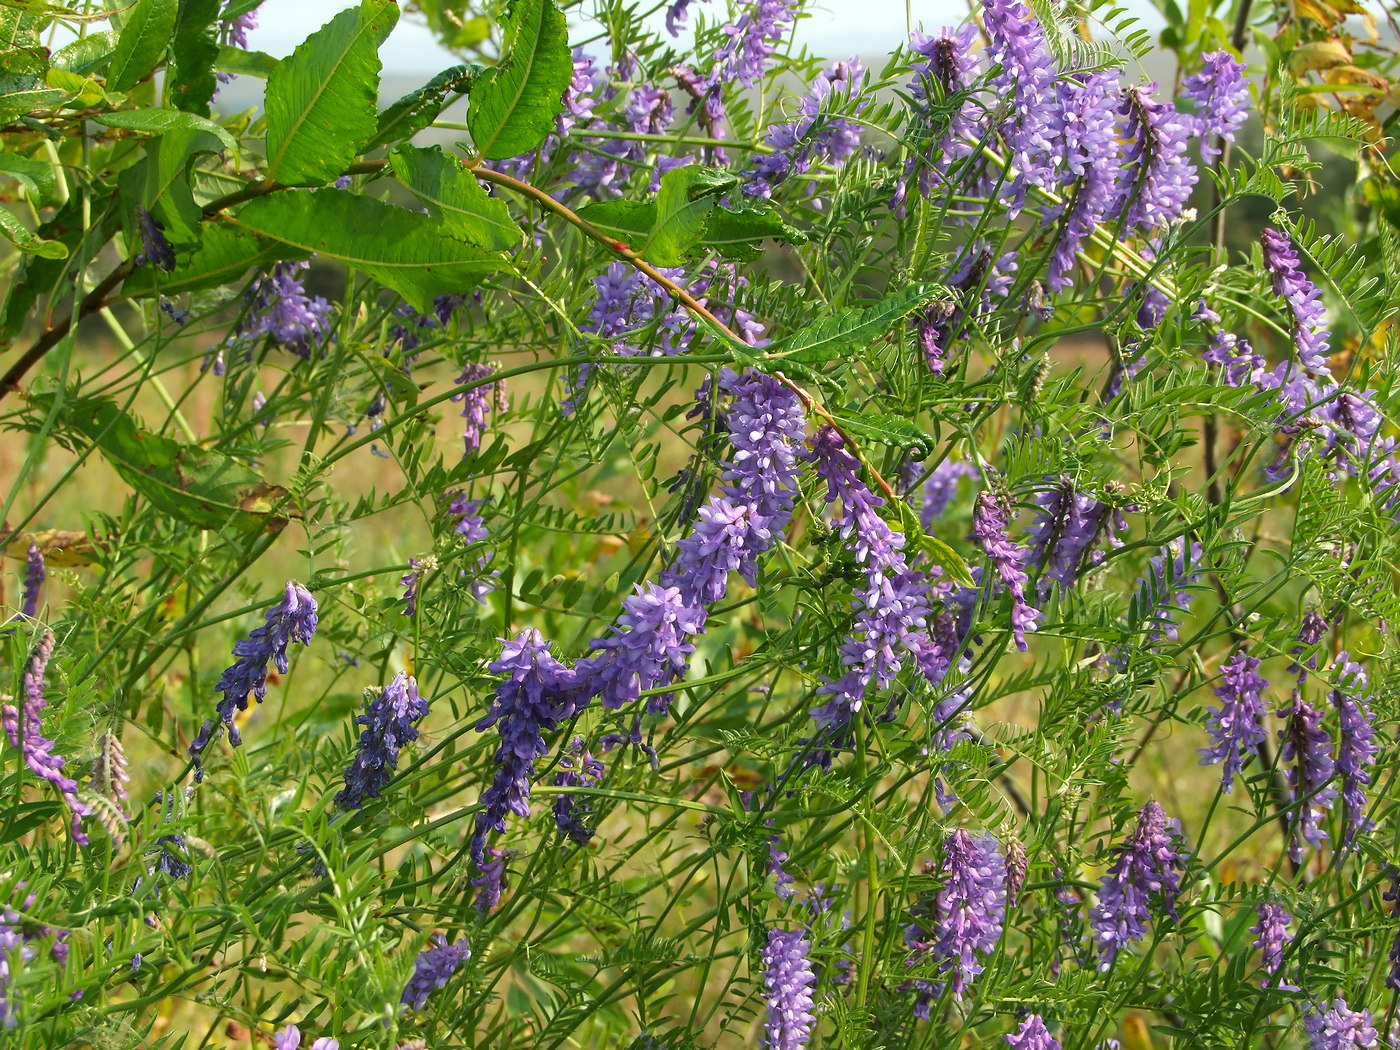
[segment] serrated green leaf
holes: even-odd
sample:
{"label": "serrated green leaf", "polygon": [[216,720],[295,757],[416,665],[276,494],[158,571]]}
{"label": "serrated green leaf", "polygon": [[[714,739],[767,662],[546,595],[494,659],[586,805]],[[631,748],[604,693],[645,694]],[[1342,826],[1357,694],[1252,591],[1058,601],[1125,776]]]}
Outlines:
{"label": "serrated green leaf", "polygon": [[0,233],[20,251],[49,259],[65,259],[69,251],[61,242],[41,238],[21,224],[17,218],[6,209],[0,207]]}
{"label": "serrated green leaf", "polygon": [[701,241],[707,230],[709,217],[717,202],[717,198],[731,188],[736,180],[731,176],[692,166],[673,169],[662,177],[657,195],[654,219],[640,252],[653,264],[670,267],[679,266]]}
{"label": "serrated green leaf", "polygon": [[593,203],[578,210],[578,214],[601,232],[631,247],[642,245],[655,223],[657,211],[655,202],[642,202],[623,200]]}
{"label": "serrated green leaf", "polygon": [[377,94],[381,64],[377,51],[397,21],[398,7],[392,0],[363,0],[359,7],[342,11],[293,51],[268,77],[266,99],[267,141],[267,170],[271,178],[286,185],[315,185],[327,183],[343,173],[377,129]]}
{"label": "serrated green leaf", "polygon": [[855,437],[908,450],[915,453],[927,452],[931,443],[930,438],[924,430],[909,420],[902,417],[878,413],[833,413],[832,417],[842,428]]}
{"label": "serrated green leaf", "polygon": [[379,115],[377,132],[366,145],[366,150],[407,140],[431,124],[448,104],[448,96],[465,94],[486,69],[471,63],[452,67],[440,73],[422,87],[400,98]]}
{"label": "serrated green leaf", "polygon": [[863,308],[845,308],[820,319],[768,348],[769,355],[811,364],[818,364],[835,359],[855,356],[868,344],[916,309],[935,300],[945,293],[941,286],[921,282],[896,291],[876,304]]}
{"label": "serrated green leaf", "polygon": [[401,295],[422,313],[430,312],[435,295],[467,293],[481,277],[506,265],[505,257],[444,236],[435,218],[343,190],[325,189],[312,192],[281,192],[251,201],[223,220],[243,230],[336,260],[359,270]]}
{"label": "serrated green leaf", "polygon": [[763,239],[772,239],[798,245],[806,241],[806,235],[786,223],[776,211],[755,209],[735,211],[720,207],[711,212],[705,235],[699,243],[732,259],[751,261],[761,257],[763,249],[760,243]]}
{"label": "serrated green leaf", "polygon": [[138,268],[123,283],[123,295],[132,298],[153,294],[172,295],[210,289],[235,282],[253,267],[264,267],[276,262],[305,259],[310,253],[278,241],[269,240],[224,225],[206,224],[200,246],[169,275],[149,266]]}
{"label": "serrated green leaf", "polygon": [[[287,489],[271,483],[242,463],[219,452],[178,442],[140,427],[116,403],[104,398],[74,398],[64,402],[58,426],[89,441],[133,490],[166,515],[201,529],[280,530],[290,517],[300,516],[286,505]],[[53,395],[45,394],[30,398],[38,409],[46,412],[52,407]]]}
{"label": "serrated green leaf", "polygon": [[41,207],[46,205],[51,201],[56,179],[53,168],[50,164],[11,153],[0,153],[0,172],[13,178],[24,186],[34,204]]}
{"label": "serrated green leaf", "polygon": [[68,92],[45,87],[37,87],[8,93],[0,97],[0,123],[8,123],[24,115],[59,105],[70,97]]}
{"label": "serrated green leaf", "polygon": [[209,131],[186,128],[176,128],[150,140],[146,145],[146,155],[141,161],[122,172],[118,179],[126,205],[130,208],[126,223],[133,237],[139,236],[136,226],[136,206],[144,208],[161,223],[167,241],[174,246],[197,245],[202,234],[202,209],[194,199],[191,184],[191,168],[198,153],[218,153],[222,145],[219,139]]}
{"label": "serrated green leaf", "polygon": [[252,50],[245,50],[226,45],[221,45],[215,63],[215,68],[225,73],[242,76],[249,76],[260,79],[267,79],[280,64],[279,59],[264,52]]}
{"label": "serrated green leaf", "polygon": [[149,108],[151,109],[122,110],[96,115],[91,119],[106,126],[146,132],[157,136],[176,130],[187,129],[197,131],[206,131],[217,137],[226,149],[235,150],[237,145],[233,137],[225,128],[211,120],[200,115],[167,108]]}
{"label": "serrated green leaf", "polygon": [[205,116],[210,116],[210,101],[217,87],[214,67],[220,52],[216,33],[220,13],[218,0],[179,0],[179,11],[171,44],[171,62],[166,81],[166,95],[177,108]]}
{"label": "serrated green leaf", "polygon": [[100,31],[77,40],[58,50],[52,57],[52,66],[85,76],[98,72],[107,66],[114,52],[120,34],[114,31]]}
{"label": "serrated green leaf", "polygon": [[107,86],[112,90],[122,92],[127,91],[143,79],[153,68],[164,52],[172,37],[178,13],[177,0],[137,0],[126,16],[108,67]]}
{"label": "serrated green leaf", "polygon": [[467,120],[475,150],[485,158],[497,160],[518,156],[537,148],[552,131],[573,73],[566,20],[551,0],[516,0],[511,12],[511,45],[502,63],[490,71],[472,90]]}
{"label": "serrated green leaf", "polygon": [[443,230],[447,235],[488,249],[499,250],[511,248],[521,243],[524,234],[513,219],[504,201],[488,195],[474,176],[454,157],[443,152],[439,147],[425,148],[401,146],[388,156],[391,168],[401,181],[428,206],[431,213],[441,221]]}

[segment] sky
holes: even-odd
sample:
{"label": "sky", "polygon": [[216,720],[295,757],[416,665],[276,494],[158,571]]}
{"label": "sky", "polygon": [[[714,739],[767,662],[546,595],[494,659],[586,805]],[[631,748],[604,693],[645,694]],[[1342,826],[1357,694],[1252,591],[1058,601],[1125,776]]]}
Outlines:
{"label": "sky", "polygon": [[[889,52],[907,33],[906,1],[912,8],[914,26],[928,29],[962,21],[969,7],[960,0],[820,0],[809,8],[810,16],[799,25],[797,41],[822,58],[839,59],[855,55],[876,56]],[[249,35],[250,47],[283,58],[302,40],[353,0],[265,0],[258,13],[260,26]],[[380,52],[386,75],[431,75],[457,61],[440,47],[426,27],[409,15],[402,19]],[[722,11],[721,0],[711,0],[710,10]],[[1130,7],[1141,11],[1149,6],[1144,3],[1129,3]],[[704,2],[695,2],[691,10],[706,10]]]}

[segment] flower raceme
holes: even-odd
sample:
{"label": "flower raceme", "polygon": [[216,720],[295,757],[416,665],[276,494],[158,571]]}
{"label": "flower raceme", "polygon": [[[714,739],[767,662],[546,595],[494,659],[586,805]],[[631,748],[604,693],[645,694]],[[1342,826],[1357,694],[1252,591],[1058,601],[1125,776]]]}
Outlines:
{"label": "flower raceme", "polygon": [[1121,949],[1145,937],[1151,913],[1150,904],[1158,903],[1169,916],[1176,917],[1175,903],[1184,866],[1179,840],[1180,833],[1176,820],[1167,818],[1158,802],[1150,801],[1140,811],[1136,828],[1127,841],[1115,848],[1115,858],[1107,874],[1102,878],[1097,900],[1090,917],[1101,962],[1100,969],[1109,970]]}

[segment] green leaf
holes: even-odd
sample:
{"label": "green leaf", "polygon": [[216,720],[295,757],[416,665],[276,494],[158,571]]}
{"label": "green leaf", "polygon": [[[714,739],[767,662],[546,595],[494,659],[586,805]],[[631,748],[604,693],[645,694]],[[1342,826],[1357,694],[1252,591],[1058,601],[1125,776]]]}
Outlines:
{"label": "green leaf", "polygon": [[177,108],[206,116],[210,114],[210,101],[217,87],[214,66],[221,50],[216,36],[219,17],[219,0],[179,0],[179,12],[171,45],[172,62],[166,81],[166,95]]}
{"label": "green leaf", "polygon": [[261,51],[245,50],[225,45],[220,47],[215,64],[216,69],[229,74],[266,79],[280,64],[280,60]]}
{"label": "green leaf", "polygon": [[363,0],[359,7],[346,9],[313,34],[269,74],[266,93],[267,167],[270,177],[286,185],[313,185],[326,183],[341,175],[375,133],[380,61],[377,51],[395,24],[399,10],[393,0]]}
{"label": "green leaf", "polygon": [[133,87],[151,71],[164,52],[172,37],[178,13],[177,0],[138,0],[127,13],[108,68],[107,85],[110,90],[124,92]]}
{"label": "green leaf", "polygon": [[120,35],[113,31],[101,31],[89,35],[71,43],[60,49],[52,55],[52,63],[54,67],[85,76],[101,71],[108,63],[115,50]]}
{"label": "green leaf", "polygon": [[305,259],[310,254],[278,241],[269,240],[224,225],[206,224],[200,246],[171,273],[166,274],[151,266],[140,267],[127,278],[123,285],[123,296],[134,298],[152,294],[172,295],[210,289],[235,282],[252,267],[266,267],[276,262]]}
{"label": "green leaf", "polygon": [[465,64],[452,67],[440,73],[422,87],[400,98],[379,115],[377,132],[364,148],[369,150],[395,142],[407,140],[431,124],[448,104],[448,96],[465,94],[476,80],[486,71],[481,65]]}
{"label": "green leaf", "polygon": [[47,163],[11,153],[0,153],[0,172],[10,176],[24,186],[34,204],[41,207],[50,203],[56,182],[56,178],[52,166]]}
{"label": "green leaf", "polygon": [[122,172],[118,180],[126,202],[132,209],[127,219],[128,229],[135,233],[135,207],[139,205],[151,213],[163,226],[166,239],[174,246],[197,244],[201,236],[202,209],[193,196],[191,185],[191,170],[195,157],[201,153],[217,153],[221,148],[221,141],[209,131],[187,128],[176,128],[150,140],[146,145],[146,155],[141,161]]}
{"label": "green leaf", "polygon": [[868,344],[910,313],[947,293],[940,285],[916,283],[892,294],[874,305],[864,308],[844,308],[805,327],[768,349],[769,355],[811,364],[818,364],[835,359],[855,356]]}
{"label": "green leaf", "polygon": [[430,210],[441,222],[443,230],[447,235],[488,249],[507,249],[520,244],[524,236],[503,201],[488,195],[471,172],[465,169],[455,156],[443,153],[439,147],[425,148],[401,146],[388,156],[391,168],[398,177]]}
{"label": "green leaf", "polygon": [[833,412],[830,416],[848,433],[858,438],[908,450],[916,454],[926,453],[930,447],[930,438],[922,428],[903,417],[876,413],[854,413],[840,414]]}
{"label": "green leaf", "polygon": [[313,192],[277,193],[250,201],[224,220],[250,232],[328,257],[361,271],[406,298],[421,314],[430,312],[435,295],[468,293],[480,278],[507,265],[504,256],[467,245],[443,235],[438,220],[418,212],[394,206],[344,190],[324,189]]}
{"label": "green leaf", "polygon": [[159,135],[176,130],[185,129],[208,132],[217,137],[225,148],[236,151],[237,145],[233,137],[225,128],[211,120],[200,115],[167,108],[152,108],[133,110],[122,110],[96,115],[92,119],[103,125]]}
{"label": "green leaf", "polygon": [[899,526],[906,536],[906,551],[911,545],[922,551],[928,561],[943,568],[948,578],[965,587],[974,587],[975,583],[965,560],[950,546],[939,538],[924,532],[918,519],[907,503],[900,499],[898,503]]}
{"label": "green leaf", "polygon": [[36,255],[49,259],[65,259],[69,251],[61,242],[41,238],[21,224],[17,218],[6,209],[0,207],[0,233],[22,252]]}
{"label": "green leaf", "polygon": [[[24,327],[30,312],[42,298],[49,297],[49,308],[55,307],[63,295],[71,291],[74,280],[74,269],[68,260],[25,255],[9,281],[0,315],[0,338],[11,339]],[[76,194],[37,230],[38,237],[59,241],[67,248],[70,256],[92,258],[119,229],[119,214],[109,185],[99,182],[93,186],[94,200],[104,203],[91,215],[85,214],[89,198]]]}
{"label": "green leaf", "polygon": [[710,213],[717,203],[717,197],[730,190],[736,181],[733,176],[692,166],[673,169],[662,177],[657,197],[655,215],[641,252],[648,261],[661,266],[679,266],[702,239],[707,229]]}
{"label": "green leaf", "polygon": [[0,123],[9,123],[22,116],[37,111],[55,107],[69,98],[71,93],[46,87],[38,87],[11,92],[0,96]]}
{"label": "green leaf", "polygon": [[573,70],[565,17],[551,0],[516,0],[511,12],[511,45],[502,63],[490,71],[472,91],[467,118],[475,150],[486,159],[508,159],[536,149],[554,128]]}
{"label": "green leaf", "polygon": [[761,240],[768,238],[799,245],[807,240],[806,235],[786,223],[776,211],[752,209],[734,211],[720,207],[711,212],[705,235],[700,242],[703,247],[715,250],[729,258],[745,261],[753,261],[762,255]]}
{"label": "green leaf", "polygon": [[[212,450],[181,443],[140,427],[113,400],[95,398],[70,398],[63,406],[58,426],[91,442],[133,490],[165,515],[198,528],[279,531],[296,512],[286,506],[288,489],[268,483],[263,477],[239,461]],[[51,409],[53,394],[31,396],[31,400],[42,412]]]}
{"label": "green leaf", "polygon": [[657,212],[657,203],[617,200],[591,204],[579,209],[577,214],[600,231],[630,247],[642,245],[655,224]]}

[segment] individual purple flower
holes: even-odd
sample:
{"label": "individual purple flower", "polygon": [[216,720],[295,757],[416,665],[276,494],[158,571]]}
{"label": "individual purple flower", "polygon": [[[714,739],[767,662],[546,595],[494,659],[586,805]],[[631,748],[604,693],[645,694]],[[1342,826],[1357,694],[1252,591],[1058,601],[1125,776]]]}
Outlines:
{"label": "individual purple flower", "polygon": [[26,564],[22,582],[21,615],[32,620],[37,616],[41,588],[46,576],[44,556],[37,544],[29,543],[26,554]]}
{"label": "individual purple flower", "polygon": [[774,877],[774,891],[780,900],[789,901],[794,897],[796,892],[793,888],[795,878],[785,870],[784,865],[789,858],[789,854],[781,848],[781,835],[775,833],[767,837],[768,846],[767,873]]}
{"label": "individual purple flower", "polygon": [[420,696],[415,678],[400,671],[395,677],[354,721],[363,728],[354,758],[344,773],[345,786],[334,798],[343,809],[359,809],[370,799],[378,798],[392,778],[401,749],[419,737],[416,724],[429,713],[428,703]]}
{"label": "individual purple flower", "polygon": [[153,264],[166,272],[172,272],[176,266],[176,257],[173,249],[164,234],[165,226],[154,217],[144,206],[136,205],[137,222],[143,246],[133,261],[136,266]]}
{"label": "individual purple flower", "polygon": [[507,676],[498,684],[490,712],[474,727],[481,733],[495,726],[501,742],[494,756],[495,768],[491,784],[482,793],[470,845],[471,855],[480,870],[486,863],[486,841],[491,832],[505,832],[507,812],[524,818],[530,815],[529,801],[536,762],[549,751],[542,733],[553,730],[572,713],[576,675],[550,654],[549,645],[535,628],[523,630],[515,639],[503,642],[502,654],[487,667],[492,674]]}
{"label": "individual purple flower", "polygon": [[1003,931],[1006,902],[1006,870],[999,844],[993,836],[984,834],[975,837],[958,828],[944,843],[942,870],[944,881],[935,898],[933,919],[936,930],[933,953],[941,961],[941,972],[952,974],[952,990],[960,998],[969,983],[984,970],[978,958],[994,951]]}
{"label": "individual purple flower", "polygon": [[1366,787],[1372,783],[1371,771],[1380,749],[1375,740],[1374,718],[1365,693],[1369,683],[1365,671],[1344,651],[1337,654],[1332,667],[1334,685],[1330,695],[1340,717],[1335,768],[1341,782],[1341,795],[1345,810],[1343,846],[1350,847],[1358,833],[1365,834],[1371,826],[1365,815]]}
{"label": "individual purple flower", "polygon": [[1224,50],[1202,54],[1203,69],[1185,78],[1181,85],[1181,94],[1195,102],[1193,133],[1200,138],[1200,151],[1203,162],[1210,163],[1221,153],[1215,139],[1233,142],[1238,129],[1245,122],[1250,105],[1249,88],[1244,65]]}
{"label": "individual purple flower", "polygon": [[477,863],[478,874],[470,880],[477,893],[475,906],[482,914],[488,913],[499,905],[506,889],[506,863],[514,853],[510,851],[487,846],[484,850],[483,859]]}
{"label": "individual purple flower", "polygon": [[938,464],[923,483],[920,493],[920,515],[921,527],[927,532],[946,512],[956,495],[959,481],[963,478],[975,478],[978,470],[970,464],[949,458]]}
{"label": "individual purple flower", "polygon": [[[1293,918],[1276,900],[1258,904],[1256,911],[1258,923],[1249,931],[1258,935],[1252,946],[1262,952],[1262,967],[1269,976],[1263,982],[1267,988],[1271,979],[1281,980],[1279,973],[1282,966],[1284,950],[1294,937],[1288,928]],[[1274,986],[1282,989],[1289,987],[1280,983]]]}
{"label": "individual purple flower", "polygon": [[1277,389],[1278,380],[1265,359],[1254,351],[1249,341],[1229,333],[1217,332],[1213,336],[1203,358],[1209,364],[1220,366],[1222,377],[1229,386],[1240,387],[1251,385],[1263,391]]}
{"label": "individual purple flower", "polygon": [[1041,24],[1022,0],[983,0],[983,14],[988,40],[988,58],[993,67],[1000,67],[989,82],[993,92],[1010,103],[998,129],[1007,149],[1013,173],[1002,192],[1004,202],[1016,210],[1024,203],[1027,186],[1051,186],[1056,182],[1059,152],[1052,144],[1060,103],[1056,87],[1056,71]]}
{"label": "individual purple flower", "polygon": [[815,1023],[813,991],[815,974],[808,956],[811,944],[803,931],[774,928],[769,931],[767,942],[762,952],[764,989],[763,993],[767,1006],[762,1045],[767,1050],[802,1050],[806,1047]]}
{"label": "individual purple flower", "polygon": [[[683,676],[694,645],[688,640],[703,630],[704,611],[687,601],[680,588],[647,583],[623,601],[623,610],[605,636],[592,642],[591,649],[598,655],[587,658],[587,673],[605,708],[615,709],[634,702],[642,692],[667,685]],[[670,694],[648,696],[646,707],[649,714],[664,714],[669,707]]]}
{"label": "individual purple flower", "polygon": [[[459,491],[450,492],[449,514],[456,518],[453,529],[462,539],[465,544],[470,545],[487,540],[489,536],[483,516],[479,512],[485,501],[468,499],[466,495]],[[489,595],[495,588],[495,581],[499,576],[499,570],[490,571],[489,567],[494,558],[494,552],[488,551],[478,557],[470,586],[473,597],[479,603],[484,603]]]}
{"label": "individual purple flower", "polygon": [[413,618],[416,614],[420,577],[420,568],[422,564],[418,559],[410,557],[408,560],[410,568],[409,572],[400,578],[400,584],[405,588],[402,594],[403,608],[403,615]]}
{"label": "individual purple flower", "polygon": [[1345,1000],[1338,996],[1328,1008],[1325,1004],[1310,1006],[1304,1015],[1304,1027],[1309,1039],[1308,1050],[1370,1050],[1379,1046],[1376,1030],[1373,1026],[1370,1014],[1366,1010],[1353,1011]]}
{"label": "individual purple flower", "polygon": [[1097,902],[1090,914],[1102,970],[1109,969],[1121,948],[1144,938],[1151,913],[1149,904],[1155,899],[1172,918],[1178,917],[1175,906],[1184,866],[1179,846],[1180,829],[1176,820],[1167,818],[1159,804],[1152,800],[1141,809],[1135,832],[1126,842],[1115,848],[1116,857],[1107,874],[1103,876]]}
{"label": "individual purple flower", "polygon": [[1292,317],[1292,335],[1303,370],[1312,376],[1330,379],[1328,368],[1329,332],[1326,309],[1319,291],[1300,269],[1300,259],[1294,246],[1286,234],[1268,227],[1260,234],[1264,266],[1270,274],[1274,293],[1285,300]]}
{"label": "individual purple flower", "polygon": [[31,653],[22,678],[23,698],[19,704],[11,702],[0,705],[0,722],[12,746],[20,750],[25,764],[35,776],[53,785],[64,799],[70,814],[70,825],[74,842],[81,846],[89,845],[89,838],[82,828],[82,820],[92,812],[89,806],[78,798],[78,783],[62,772],[67,760],[54,752],[55,742],[43,736],[42,715],[47,705],[45,693],[45,677],[55,644],[55,637],[52,631],[46,629]]}
{"label": "individual purple flower", "polygon": [[[560,759],[558,770],[552,782],[555,787],[590,787],[600,783],[605,773],[604,764],[585,749],[583,737],[576,737],[569,748]],[[563,834],[577,845],[587,846],[596,830],[590,822],[592,815],[592,803],[588,796],[563,793],[556,796],[552,809],[556,825]]]}
{"label": "individual purple flower", "polygon": [[1181,215],[1197,179],[1195,167],[1186,155],[1188,131],[1187,120],[1172,107],[1152,98],[1157,85],[1129,87],[1124,93],[1119,113],[1123,121],[1123,136],[1128,143],[1113,212],[1121,216],[1126,230],[1145,232],[1170,223]]}
{"label": "individual purple flower", "polygon": [[1261,661],[1241,650],[1221,666],[1222,684],[1214,690],[1221,704],[1208,712],[1207,730],[1212,746],[1200,750],[1202,765],[1222,763],[1222,792],[1231,793],[1234,777],[1242,768],[1245,761],[1268,737],[1261,721],[1268,710],[1262,694],[1269,684],[1256,673]]}
{"label": "individual purple flower", "polygon": [[1304,658],[1290,664],[1287,670],[1289,674],[1296,676],[1299,689],[1306,683],[1309,671],[1316,671],[1318,667],[1318,653],[1314,652],[1309,655],[1308,651],[1318,644],[1326,635],[1329,629],[1328,621],[1315,610],[1307,610],[1300,620],[1296,639],[1298,644],[1292,649],[1293,656]]}
{"label": "individual purple flower", "polygon": [[259,276],[247,293],[247,310],[236,326],[234,332],[236,338],[249,341],[267,335],[280,345],[307,360],[330,336],[330,305],[324,297],[307,295],[301,277],[309,268],[309,261],[293,261],[276,263],[271,271]]}
{"label": "individual purple flower", "polygon": [[1008,528],[1009,513],[1005,505],[989,491],[984,490],[978,497],[974,512],[972,534],[993,566],[998,580],[1011,596],[1012,605],[1011,620],[1014,638],[1018,649],[1023,652],[1027,651],[1026,633],[1035,629],[1040,612],[1029,603],[1025,593],[1028,577],[1024,569],[1025,552],[1009,539]]}
{"label": "individual purple flower", "polygon": [[283,675],[289,671],[288,645],[294,640],[308,646],[318,626],[317,603],[308,590],[296,581],[287,580],[282,600],[265,612],[265,623],[251,632],[247,639],[237,642],[232,651],[237,659],[222,674],[214,689],[223,695],[216,708],[219,719],[205,721],[189,750],[195,769],[196,783],[203,778],[203,754],[220,723],[226,728],[231,746],[241,746],[241,736],[234,720],[235,711],[247,711],[249,695],[260,704],[266,696],[268,665],[270,660]]}
{"label": "individual purple flower", "polygon": [[1014,1050],[1061,1050],[1061,1044],[1050,1035],[1040,1015],[1032,1013],[1024,1020],[1016,1033],[1005,1035],[1004,1040]]}
{"label": "individual purple flower", "polygon": [[673,37],[678,36],[681,28],[687,21],[689,5],[693,0],[673,0],[666,11],[665,22],[667,31]]}
{"label": "individual purple flower", "polygon": [[1337,768],[1331,753],[1331,737],[1321,725],[1321,715],[1298,690],[1293,693],[1291,708],[1281,713],[1286,719],[1286,725],[1279,733],[1282,760],[1294,763],[1287,773],[1292,803],[1289,812],[1290,838],[1289,853],[1295,863],[1301,863],[1307,847],[1320,848],[1327,834],[1320,824],[1325,811],[1330,809],[1337,796],[1336,790],[1329,786]]}
{"label": "individual purple flower", "polygon": [[[297,1025],[288,1025],[281,1032],[273,1034],[273,1050],[300,1050],[302,1035]],[[309,1050],[339,1050],[339,1041],[329,1037],[322,1037],[313,1041],[309,1046]]]}
{"label": "individual purple flower", "polygon": [[421,951],[415,959],[414,970],[403,990],[400,1001],[414,1012],[423,1010],[431,993],[446,986],[453,975],[472,955],[465,939],[449,945],[442,935],[435,935],[427,948]]}

